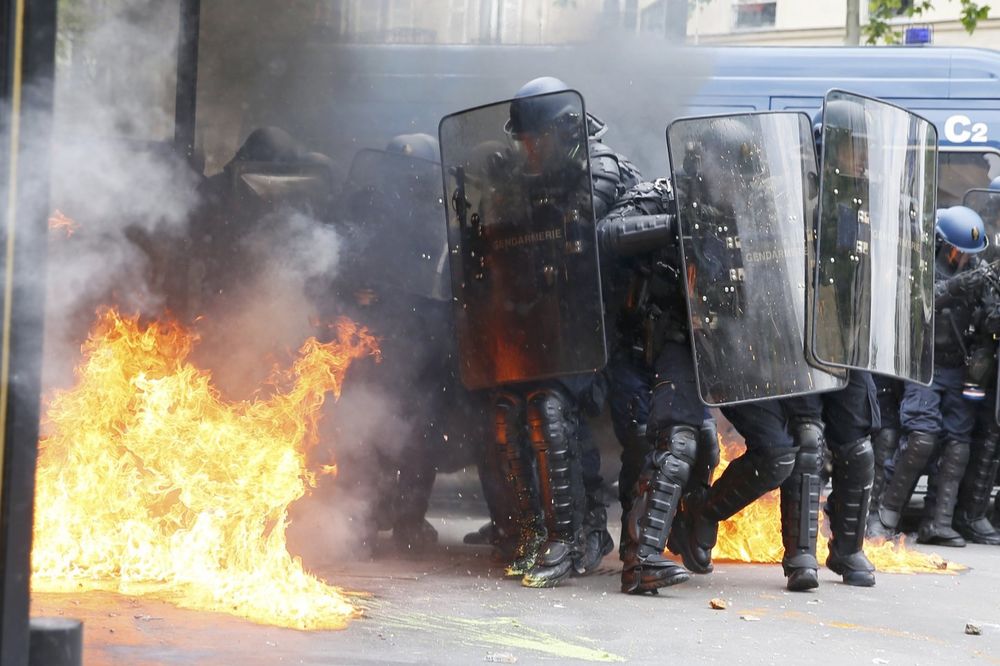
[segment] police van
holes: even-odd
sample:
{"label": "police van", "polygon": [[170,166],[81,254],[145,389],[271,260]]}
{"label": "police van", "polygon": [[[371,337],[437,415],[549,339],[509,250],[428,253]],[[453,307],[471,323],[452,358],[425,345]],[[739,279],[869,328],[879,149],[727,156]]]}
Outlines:
{"label": "police van", "polygon": [[970,188],[987,186],[992,178],[1000,175],[1000,52],[982,49],[909,47],[863,48],[733,48],[713,49],[713,72],[685,109],[692,114],[734,112],[740,110],[803,110],[813,115],[820,109],[825,92],[834,87],[884,99],[921,115],[934,123],[938,132],[940,149],[938,207],[960,204],[963,194]]}
{"label": "police van", "polygon": [[[968,48],[920,47],[671,47],[662,42],[630,49],[616,42],[611,48],[595,44],[568,46],[478,45],[335,45],[313,54],[328,80],[317,86],[316,71],[305,72],[313,100],[327,107],[320,114],[332,128],[351,128],[338,134],[349,141],[342,151],[350,156],[360,145],[381,145],[395,133],[421,131],[434,134],[439,118],[460,109],[510,97],[526,80],[543,75],[557,76],[584,93],[589,109],[610,124],[609,143],[637,163],[648,178],[666,174],[665,140],[655,141],[669,122],[679,116],[761,110],[802,110],[813,116],[819,112],[826,91],[837,88],[885,99],[926,117],[936,125],[941,145],[939,207],[957,204],[967,189],[986,186],[992,177],[1000,175],[1000,51]],[[341,153],[338,145],[325,147],[333,156]]]}

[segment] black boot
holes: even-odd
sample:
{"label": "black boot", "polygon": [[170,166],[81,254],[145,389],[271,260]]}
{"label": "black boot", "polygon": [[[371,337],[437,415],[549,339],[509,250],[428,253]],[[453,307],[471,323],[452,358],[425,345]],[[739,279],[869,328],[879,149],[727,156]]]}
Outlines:
{"label": "black boot", "polygon": [[966,543],[963,537],[953,529],[952,525],[959,487],[969,459],[969,443],[950,440],[945,445],[939,457],[938,471],[933,481],[935,488],[935,500],[920,526],[917,539],[919,543],[956,547],[964,547]]}
{"label": "black boot", "polygon": [[782,564],[787,581],[786,586],[791,591],[804,591],[818,587],[818,562],[816,556],[820,487],[820,472],[823,465],[823,424],[816,421],[795,419],[788,426],[797,448],[794,469],[780,487],[781,524],[784,553]]}
{"label": "black boot", "polygon": [[875,568],[864,554],[863,549],[867,519],[875,469],[875,458],[871,442],[868,437],[834,448],[832,490],[827,505],[832,537],[829,544],[829,553],[826,563],[827,567],[841,576],[846,585],[869,587],[875,584]]}
{"label": "black boot", "polygon": [[869,513],[873,515],[877,514],[884,488],[886,483],[885,470],[886,463],[890,460],[897,450],[899,441],[899,431],[891,428],[884,428],[875,435],[872,441],[872,445],[874,453],[874,473]]}
{"label": "black boot", "polygon": [[960,487],[958,501],[953,526],[963,537],[975,543],[989,545],[1000,545],[1000,532],[990,522],[987,517],[990,498],[1000,463],[1000,432],[994,426],[983,436],[974,441],[970,453],[970,460]]}
{"label": "black boot", "polygon": [[538,471],[542,510],[547,536],[535,562],[522,579],[522,585],[529,587],[555,587],[573,573],[575,560],[578,556],[585,498],[579,447],[575,432],[575,416],[570,399],[561,392],[553,389],[534,391],[528,398],[527,414],[530,438],[535,454]]}
{"label": "black boot", "polygon": [[711,552],[717,541],[718,523],[731,517],[765,493],[780,486],[792,471],[795,461],[795,449],[765,449],[760,451],[748,452],[731,463],[710,489],[703,504],[686,502],[671,532],[668,547],[683,558],[685,567],[695,573],[706,574],[712,572]]}
{"label": "black boot", "polygon": [[614,549],[614,542],[607,528],[607,514],[606,507],[593,498],[588,497],[588,509],[583,521],[583,530],[580,556],[574,561],[574,570],[577,575],[586,575],[597,569],[604,557]]}
{"label": "black boot", "polygon": [[877,517],[868,523],[868,536],[872,538],[894,539],[898,534],[898,527],[904,507],[909,500],[914,485],[921,474],[934,451],[937,443],[937,435],[933,433],[915,431],[907,434],[907,448],[899,453],[894,473],[884,488]]}
{"label": "black boot", "polygon": [[627,538],[623,551],[622,592],[640,594],[646,592],[656,593],[659,588],[682,583],[690,578],[684,568],[664,556],[663,551],[685,486],[697,453],[697,432],[693,427],[680,425],[657,433],[654,449],[636,485],[634,501],[628,515],[624,517],[627,528]]}
{"label": "black boot", "polygon": [[522,400],[514,394],[500,393],[494,407],[495,442],[500,473],[505,479],[505,498],[496,510],[496,544],[498,553],[507,560],[506,576],[521,577],[533,566],[539,549],[544,541],[544,529],[541,523],[534,474],[531,461],[524,437],[525,406]]}

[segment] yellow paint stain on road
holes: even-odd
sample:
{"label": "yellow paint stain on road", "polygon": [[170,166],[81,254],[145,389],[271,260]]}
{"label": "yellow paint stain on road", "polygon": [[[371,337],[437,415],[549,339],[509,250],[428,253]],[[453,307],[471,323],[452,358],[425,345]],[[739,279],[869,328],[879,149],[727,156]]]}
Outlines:
{"label": "yellow paint stain on road", "polygon": [[931,636],[895,629],[889,627],[861,625],[853,623],[840,621],[829,621],[796,611],[786,611],[780,615],[786,619],[801,621],[813,625],[872,634],[888,637],[922,641],[946,645],[946,641]]}
{"label": "yellow paint stain on road", "polygon": [[[503,617],[488,619],[477,619],[453,617],[412,612],[396,612],[374,605],[366,615],[372,620],[384,622],[392,627],[439,633],[435,638],[446,638],[468,644],[481,644],[505,648],[526,650],[562,658],[598,662],[624,662],[624,657],[596,648],[568,641],[525,625],[515,618]],[[586,638],[576,637],[583,643]]]}

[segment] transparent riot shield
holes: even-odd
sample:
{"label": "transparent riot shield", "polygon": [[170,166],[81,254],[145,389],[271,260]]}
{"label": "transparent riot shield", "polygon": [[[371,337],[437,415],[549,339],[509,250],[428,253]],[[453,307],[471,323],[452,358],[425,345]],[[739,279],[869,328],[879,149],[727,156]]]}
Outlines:
{"label": "transparent riot shield", "polygon": [[812,311],[812,349],[819,362],[840,367],[856,368],[929,385],[933,370],[933,299],[937,136],[933,124],[902,109],[880,101],[840,91],[831,91],[825,99],[822,136],[821,187],[816,273],[814,279],[815,305]]}
{"label": "transparent riot shield", "polygon": [[[997,362],[998,356],[997,341],[987,331],[977,330],[977,336],[970,342],[969,357],[969,380],[985,389],[989,389],[989,383],[993,381],[993,393],[997,394],[995,405],[995,419],[1000,425],[1000,392],[996,391],[1000,383],[1000,366]],[[972,189],[965,193],[962,204],[978,213],[984,222],[988,243],[987,248],[976,257],[981,261],[989,263],[996,267],[1000,264],[1000,190],[980,189]],[[987,292],[984,299],[992,310],[1000,301],[1000,293],[994,288]],[[987,390],[986,395],[991,393]]]}
{"label": "transparent riot shield", "polygon": [[569,91],[506,101],[453,114],[441,120],[440,130],[451,271],[462,380],[468,388],[480,388],[599,369],[606,361],[606,353],[584,105],[579,93]]}
{"label": "transparent riot shield", "polygon": [[345,209],[338,211],[339,217],[345,221],[351,253],[357,253],[363,265],[359,268],[368,278],[377,277],[378,284],[407,294],[443,301],[450,300],[451,286],[447,271],[447,241],[441,197],[439,163],[406,155],[376,150],[363,150],[355,155],[340,204]]}
{"label": "transparent riot shield", "polygon": [[816,161],[809,119],[804,113],[780,112],[681,119],[668,126],[667,139],[676,193],[692,337],[700,396],[707,405],[720,405],[835,389],[845,385],[845,380],[808,364],[805,357],[806,287],[806,232],[816,207],[817,185]]}

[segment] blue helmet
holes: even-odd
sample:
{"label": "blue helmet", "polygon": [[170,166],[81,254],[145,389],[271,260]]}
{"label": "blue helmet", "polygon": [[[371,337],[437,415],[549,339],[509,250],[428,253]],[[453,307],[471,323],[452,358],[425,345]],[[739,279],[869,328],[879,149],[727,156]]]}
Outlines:
{"label": "blue helmet", "polygon": [[553,130],[562,125],[574,125],[578,120],[579,109],[573,101],[564,96],[552,95],[550,93],[569,91],[570,87],[560,79],[546,76],[533,79],[522,86],[516,93],[510,105],[509,116],[505,129],[514,138],[523,133],[534,134]]}
{"label": "blue helmet", "polygon": [[992,190],[996,190],[1000,191],[1000,175],[991,181],[988,187],[988,189]]}
{"label": "blue helmet", "polygon": [[958,249],[969,254],[979,253],[987,248],[988,241],[983,220],[976,212],[965,206],[958,205],[945,209],[937,209],[936,232],[941,239]]}

